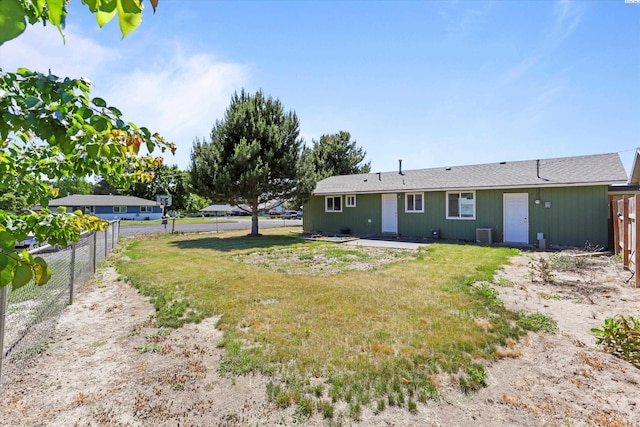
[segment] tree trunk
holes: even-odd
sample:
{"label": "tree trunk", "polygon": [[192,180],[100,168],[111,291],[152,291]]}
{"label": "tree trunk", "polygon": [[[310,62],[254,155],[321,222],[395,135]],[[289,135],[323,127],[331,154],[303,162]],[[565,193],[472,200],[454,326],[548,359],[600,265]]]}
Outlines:
{"label": "tree trunk", "polygon": [[250,236],[259,236],[258,212],[258,204],[256,200],[254,203],[251,203],[252,217],[252,223],[251,232]]}

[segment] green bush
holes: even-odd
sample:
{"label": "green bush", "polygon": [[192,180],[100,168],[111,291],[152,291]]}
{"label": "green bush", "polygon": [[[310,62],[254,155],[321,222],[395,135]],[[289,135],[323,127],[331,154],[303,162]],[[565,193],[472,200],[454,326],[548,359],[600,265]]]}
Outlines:
{"label": "green bush", "polygon": [[601,328],[602,329],[594,328],[590,330],[597,335],[596,344],[603,346],[605,351],[630,362],[636,365],[640,365],[640,317],[638,317],[618,315],[617,318],[606,318]]}

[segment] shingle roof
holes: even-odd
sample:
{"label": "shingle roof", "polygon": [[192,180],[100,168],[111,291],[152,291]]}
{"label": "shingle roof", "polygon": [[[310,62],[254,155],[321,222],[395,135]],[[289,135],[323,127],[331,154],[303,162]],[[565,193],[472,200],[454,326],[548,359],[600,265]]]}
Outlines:
{"label": "shingle roof", "polygon": [[511,188],[560,186],[606,185],[627,182],[627,175],[617,152],[605,154],[560,158],[495,163],[464,166],[445,167],[403,171],[401,176],[397,171],[391,172],[349,175],[329,177],[317,183],[314,194],[319,195],[354,193],[373,193],[419,191],[434,191],[474,189]]}
{"label": "shingle roof", "polygon": [[110,195],[73,195],[52,200],[48,204],[53,207],[60,206],[69,206],[73,207],[84,206],[155,206],[159,204],[154,201],[132,196]]}
{"label": "shingle roof", "polygon": [[640,184],[640,148],[636,150],[633,162],[631,173],[631,175],[629,179],[629,184],[632,185],[636,185]]}
{"label": "shingle roof", "polygon": [[232,211],[239,208],[233,207],[229,205],[211,205],[207,207],[199,210],[202,212],[213,212]]}

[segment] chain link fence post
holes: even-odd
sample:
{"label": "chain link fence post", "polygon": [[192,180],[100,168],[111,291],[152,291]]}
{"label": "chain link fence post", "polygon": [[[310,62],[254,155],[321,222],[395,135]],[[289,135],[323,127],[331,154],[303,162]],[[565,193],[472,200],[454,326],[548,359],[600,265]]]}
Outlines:
{"label": "chain link fence post", "polygon": [[92,273],[96,273],[96,269],[97,245],[97,232],[94,231],[92,234],[93,236],[91,248],[92,254]]}
{"label": "chain link fence post", "polygon": [[69,298],[69,304],[70,306],[73,302],[74,287],[75,271],[76,248],[76,242],[71,242],[71,252],[70,271],[70,275]]}
{"label": "chain link fence post", "polygon": [[0,287],[0,395],[2,391],[3,367],[5,359],[4,352],[5,320],[6,322],[7,297],[9,285]]}

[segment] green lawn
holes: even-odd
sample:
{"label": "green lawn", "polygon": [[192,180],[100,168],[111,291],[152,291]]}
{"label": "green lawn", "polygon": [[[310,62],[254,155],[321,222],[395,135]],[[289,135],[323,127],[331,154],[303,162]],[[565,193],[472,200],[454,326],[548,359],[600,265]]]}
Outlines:
{"label": "green lawn", "polygon": [[[390,405],[416,410],[416,402],[438,397],[436,374],[445,372],[454,376],[464,390],[469,391],[485,385],[484,364],[494,359],[497,346],[504,345],[508,338],[517,339],[523,331],[517,322],[519,315],[505,310],[490,287],[472,285],[478,281],[491,281],[495,270],[506,263],[517,250],[466,245],[433,244],[414,254],[398,252],[397,259],[368,271],[346,270],[345,256],[361,264],[371,257],[364,248],[339,246],[333,243],[301,241],[288,229],[265,229],[261,238],[246,237],[242,231],[207,236],[199,235],[146,237],[133,241],[124,252],[128,259],[117,263],[119,271],[144,293],[154,297],[157,311],[156,323],[172,326],[214,315],[222,315],[218,327],[224,331],[222,345],[227,351],[221,366],[226,372],[237,375],[258,371],[274,377],[266,391],[270,400],[282,406],[297,405],[296,413],[306,416],[317,410],[330,419],[337,401],[347,402],[351,418],[358,419],[364,405],[380,412]],[[327,263],[321,275],[303,266],[312,258]],[[244,261],[255,256],[264,257],[266,262],[251,264]],[[300,259],[301,270],[296,272],[291,261]],[[340,260],[334,264],[330,262],[333,256]]]}

